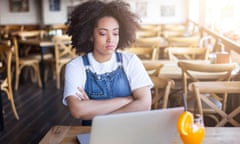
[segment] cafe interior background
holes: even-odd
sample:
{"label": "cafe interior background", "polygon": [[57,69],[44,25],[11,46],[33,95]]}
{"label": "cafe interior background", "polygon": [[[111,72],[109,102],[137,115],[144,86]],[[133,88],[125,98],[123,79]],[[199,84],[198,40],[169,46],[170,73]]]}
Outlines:
{"label": "cafe interior background", "polygon": [[[161,33],[160,35],[164,37],[164,27],[175,27],[184,26],[184,30],[185,34],[190,35],[196,32],[202,31],[201,36],[209,35],[215,38],[220,43],[225,44],[224,51],[231,53],[232,59],[230,61],[240,63],[240,15],[240,5],[238,4],[238,0],[157,0],[124,0],[130,4],[132,11],[136,12],[141,17],[141,26],[153,25],[161,27]],[[72,119],[66,107],[62,105],[61,100],[63,89],[63,85],[62,83],[60,89],[56,89],[55,81],[46,82],[46,87],[44,90],[35,86],[33,90],[26,93],[26,89],[33,85],[20,86],[19,90],[13,92],[17,110],[20,116],[19,120],[15,119],[8,101],[4,94],[2,98],[3,100],[4,130],[0,132],[1,136],[0,141],[13,143],[17,141],[24,143],[25,138],[22,136],[26,136],[33,143],[39,141],[50,127],[56,124],[63,124],[72,125],[81,123],[73,119]],[[31,27],[33,26],[41,30],[47,29],[49,35],[56,35],[64,33],[54,29],[54,25],[67,25],[70,18],[70,14],[76,5],[77,5],[87,0],[0,0],[0,28],[4,29],[7,26]],[[35,111],[34,110],[35,105],[30,107],[31,103],[28,99],[35,100],[37,96],[38,103],[45,105]],[[239,99],[232,102],[232,105],[239,105]],[[29,105],[25,110],[23,105],[24,105]],[[13,136],[16,136],[11,140],[9,138]],[[213,49],[212,44],[209,49]],[[52,98],[56,99],[54,103]],[[164,56],[160,56],[160,58],[164,58]],[[32,133],[36,133],[33,137]],[[47,84],[52,84],[51,86]],[[51,99],[46,101],[46,99]]]}

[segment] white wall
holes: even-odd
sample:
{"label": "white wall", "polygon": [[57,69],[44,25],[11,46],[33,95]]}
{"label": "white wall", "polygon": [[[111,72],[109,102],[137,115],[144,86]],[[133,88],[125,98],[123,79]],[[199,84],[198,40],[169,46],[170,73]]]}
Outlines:
{"label": "white wall", "polygon": [[[44,25],[55,24],[61,24],[66,22],[67,20],[67,7],[79,4],[81,2],[86,1],[84,0],[60,0],[61,4],[61,6],[60,11],[50,11],[49,6],[49,0],[29,0],[29,12],[22,12],[14,13],[9,11],[9,0],[0,0],[0,25],[5,24],[40,24]],[[147,2],[147,5],[143,7],[145,7],[145,13],[146,15],[142,17],[142,22],[145,23],[169,24],[176,23],[182,23],[186,21],[187,15],[187,6],[186,0],[125,0],[125,1],[130,3],[133,10],[134,11],[138,13],[142,13],[144,9],[140,9],[140,11],[136,11],[136,2]],[[160,10],[161,6],[167,6],[174,7],[175,12],[174,16],[163,16]],[[42,5],[43,9],[41,10],[40,11],[41,5],[40,7],[42,1]],[[42,14],[42,19],[41,17]]]}
{"label": "white wall", "polygon": [[67,20],[67,6],[71,5],[69,0],[60,0],[61,2],[60,7],[60,11],[50,11],[49,6],[49,0],[42,0],[43,9],[42,13],[43,11],[43,24],[61,24],[66,22]]}
{"label": "white wall", "polygon": [[[134,12],[135,11],[137,14],[144,15],[141,17],[142,23],[148,23],[155,24],[153,23],[160,24],[165,24],[182,23],[186,22],[187,16],[187,7],[188,9],[187,3],[188,5],[187,0],[131,0],[130,4]],[[169,12],[164,14],[161,10],[163,8],[165,8],[166,11],[164,12],[168,11]],[[137,3],[142,3],[140,8],[138,8]],[[128,0],[124,0],[128,2],[130,1]]]}
{"label": "white wall", "polygon": [[27,12],[10,12],[9,5],[9,0],[0,0],[0,22],[1,26],[3,24],[38,24],[40,22],[40,18],[38,14],[39,9],[39,5],[38,8],[36,4],[35,5],[35,0],[29,0],[29,11]]}

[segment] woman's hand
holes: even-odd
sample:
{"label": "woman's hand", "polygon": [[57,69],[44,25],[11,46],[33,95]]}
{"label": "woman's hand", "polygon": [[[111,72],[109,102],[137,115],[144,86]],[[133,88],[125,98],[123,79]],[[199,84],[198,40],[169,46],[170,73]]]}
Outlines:
{"label": "woman's hand", "polygon": [[84,89],[80,87],[78,87],[76,88],[80,91],[76,93],[76,96],[81,100],[89,100],[89,98]]}

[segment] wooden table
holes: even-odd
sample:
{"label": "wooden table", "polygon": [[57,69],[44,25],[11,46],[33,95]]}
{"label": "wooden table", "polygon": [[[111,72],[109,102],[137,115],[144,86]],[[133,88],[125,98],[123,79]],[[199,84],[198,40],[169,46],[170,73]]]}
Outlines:
{"label": "wooden table", "polygon": [[40,70],[42,82],[43,88],[45,88],[44,73],[45,69],[44,60],[44,54],[47,48],[53,48],[54,46],[54,42],[50,39],[24,39],[26,40],[21,40],[17,41],[20,43],[18,44],[27,45],[35,46],[39,48],[40,48],[41,61],[40,66],[41,64]]}
{"label": "wooden table", "polygon": [[[90,131],[90,127],[78,126],[53,126],[47,133],[40,142],[40,144],[77,144],[76,137],[77,134],[83,133],[87,133]],[[206,127],[206,132],[205,137],[202,144],[239,144],[240,131],[240,127]],[[180,137],[179,136],[177,132],[176,134],[173,138],[173,140],[172,144],[182,144]]]}

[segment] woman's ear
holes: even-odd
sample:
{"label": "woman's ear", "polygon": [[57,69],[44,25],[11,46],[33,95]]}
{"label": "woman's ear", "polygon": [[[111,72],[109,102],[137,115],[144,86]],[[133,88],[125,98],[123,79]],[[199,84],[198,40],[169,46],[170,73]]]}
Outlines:
{"label": "woman's ear", "polygon": [[93,42],[93,37],[90,37],[90,41]]}

